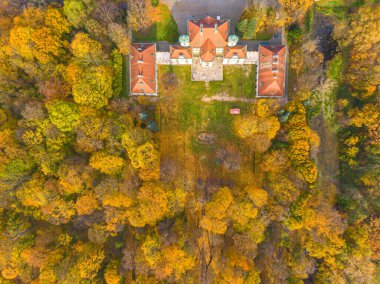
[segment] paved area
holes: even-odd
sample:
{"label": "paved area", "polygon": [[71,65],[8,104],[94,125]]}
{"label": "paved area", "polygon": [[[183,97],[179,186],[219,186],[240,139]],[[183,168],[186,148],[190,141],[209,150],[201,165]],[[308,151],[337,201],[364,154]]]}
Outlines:
{"label": "paved area", "polygon": [[217,16],[221,16],[222,19],[230,19],[231,23],[231,32],[233,33],[236,25],[242,13],[248,4],[248,0],[162,0],[162,3],[166,4],[171,10],[173,15],[178,25],[179,30],[180,34],[187,34],[186,27],[187,29],[187,19],[199,19],[204,17],[208,15],[216,17]]}
{"label": "paved area", "polygon": [[216,57],[213,62],[213,66],[211,67],[203,67],[201,64],[200,58],[198,57],[193,57],[193,63],[191,68],[192,76],[192,81],[223,81],[223,67],[222,63],[223,59],[220,57]]}

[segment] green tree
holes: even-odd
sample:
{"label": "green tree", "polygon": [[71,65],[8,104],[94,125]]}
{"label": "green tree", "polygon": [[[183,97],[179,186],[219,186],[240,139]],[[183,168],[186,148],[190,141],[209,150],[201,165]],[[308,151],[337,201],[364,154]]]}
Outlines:
{"label": "green tree", "polygon": [[50,105],[48,105],[49,117],[52,123],[60,130],[64,132],[71,132],[78,121],[79,117],[79,110],[76,104],[74,103],[63,101],[57,101]]}
{"label": "green tree", "polygon": [[63,10],[69,21],[76,27],[78,27],[83,26],[93,8],[93,1],[91,0],[64,0],[64,3]]}
{"label": "green tree", "polygon": [[113,82],[113,73],[111,67],[103,66],[97,66],[99,67],[90,68],[83,71],[82,75],[78,78],[76,78],[72,88],[73,95],[75,102],[81,105],[87,106],[95,108],[101,108],[108,104],[108,100],[113,94],[112,84]]}

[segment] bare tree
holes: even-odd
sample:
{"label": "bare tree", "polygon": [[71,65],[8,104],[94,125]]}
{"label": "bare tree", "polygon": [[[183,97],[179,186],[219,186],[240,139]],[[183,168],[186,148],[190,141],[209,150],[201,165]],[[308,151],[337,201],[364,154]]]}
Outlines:
{"label": "bare tree", "polygon": [[151,17],[149,17],[149,13],[152,8],[151,5],[150,1],[138,0],[129,0],[128,5],[129,9],[128,18],[128,26],[134,30],[142,30],[148,28],[151,23]]}

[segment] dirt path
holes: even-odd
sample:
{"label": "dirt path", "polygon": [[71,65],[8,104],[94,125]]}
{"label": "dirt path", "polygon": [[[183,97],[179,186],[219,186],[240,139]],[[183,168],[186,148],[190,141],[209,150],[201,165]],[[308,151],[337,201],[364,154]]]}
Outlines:
{"label": "dirt path", "polygon": [[322,113],[314,118],[312,122],[312,129],[316,131],[320,138],[320,142],[319,151],[316,157],[316,161],[319,173],[319,179],[322,184],[336,183],[336,177],[339,171],[338,152],[338,144],[337,137],[334,131],[328,124],[325,120]]}
{"label": "dirt path", "polygon": [[206,96],[202,97],[201,101],[204,102],[218,101],[235,102],[241,102],[252,103],[256,102],[256,99],[244,98],[240,98],[232,97],[227,94],[216,94],[216,95],[209,97]]}

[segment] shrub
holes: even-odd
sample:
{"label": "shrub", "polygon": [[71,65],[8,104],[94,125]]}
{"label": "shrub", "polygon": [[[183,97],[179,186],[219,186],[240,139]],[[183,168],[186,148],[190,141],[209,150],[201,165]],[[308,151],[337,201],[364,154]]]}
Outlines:
{"label": "shrub", "polygon": [[288,34],[288,39],[291,44],[297,44],[301,42],[302,40],[303,34],[303,30],[297,25],[293,25],[291,26],[290,26]]}
{"label": "shrub", "polygon": [[155,7],[159,6],[160,2],[159,0],[151,0],[152,6]]}
{"label": "shrub", "polygon": [[332,60],[328,62],[326,72],[327,77],[330,79],[340,82],[342,78],[342,74],[344,66],[343,58],[342,54],[338,53],[340,54],[335,55]]}

